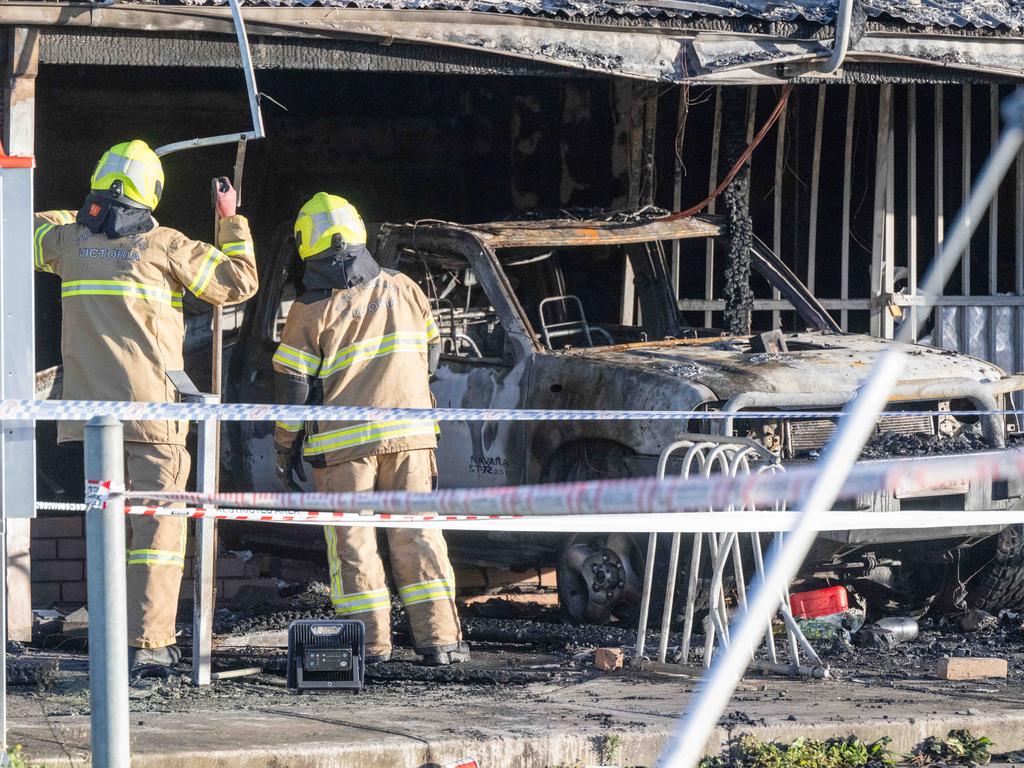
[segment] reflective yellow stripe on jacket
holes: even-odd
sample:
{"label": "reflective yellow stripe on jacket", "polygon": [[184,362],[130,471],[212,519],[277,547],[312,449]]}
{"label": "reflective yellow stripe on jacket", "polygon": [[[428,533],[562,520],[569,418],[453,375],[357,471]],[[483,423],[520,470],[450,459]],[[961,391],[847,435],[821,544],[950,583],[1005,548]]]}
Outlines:
{"label": "reflective yellow stripe on jacket", "polygon": [[432,421],[416,420],[398,420],[396,421],[366,422],[357,426],[325,432],[308,437],[303,451],[305,456],[316,456],[345,448],[377,442],[387,439],[420,436],[434,436],[436,424]]}
{"label": "reflective yellow stripe on jacket", "polygon": [[79,280],[62,282],[61,299],[83,296],[115,296],[136,298],[152,302],[167,304],[178,309],[182,309],[182,293],[168,290],[162,287],[146,285],[142,283],[114,280]]}
{"label": "reflective yellow stripe on jacket", "polygon": [[451,582],[446,579],[436,579],[408,585],[399,589],[399,596],[403,604],[408,607],[415,604],[439,600],[449,600],[455,596]]}
{"label": "reflective yellow stripe on jacket", "polygon": [[224,253],[212,246],[208,252],[191,284],[188,286],[188,290],[196,296],[201,296],[209,284],[211,280],[217,265],[221,263],[226,257]]}
{"label": "reflective yellow stripe on jacket", "polygon": [[254,254],[253,245],[245,241],[239,241],[235,242],[229,242],[222,245],[220,250],[225,254],[229,256],[251,256]]}
{"label": "reflective yellow stripe on jacket", "polygon": [[425,353],[428,335],[423,332],[396,332],[384,336],[372,338],[343,347],[333,356],[325,361],[320,371],[320,378],[326,378],[358,362],[402,352]]}
{"label": "reflective yellow stripe on jacket", "polygon": [[289,369],[308,376],[315,376],[321,368],[322,360],[318,357],[295,347],[283,343],[278,346],[277,351],[273,357],[273,361]]}
{"label": "reflective yellow stripe on jacket", "polygon": [[44,262],[44,256],[42,246],[43,239],[48,232],[55,228],[56,225],[48,222],[36,227],[34,235],[34,263],[35,269],[42,271],[52,271]]}

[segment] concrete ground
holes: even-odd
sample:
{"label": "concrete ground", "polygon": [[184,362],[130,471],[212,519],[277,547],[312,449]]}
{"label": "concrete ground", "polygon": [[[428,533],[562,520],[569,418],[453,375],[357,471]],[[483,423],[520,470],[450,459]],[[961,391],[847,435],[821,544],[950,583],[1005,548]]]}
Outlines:
{"label": "concrete ground", "polygon": [[[283,690],[283,679],[270,675],[218,683],[201,691],[175,680],[134,689],[131,693],[133,766],[212,768],[323,768],[343,766],[399,766],[403,768],[445,764],[472,755],[483,768],[594,765],[653,765],[693,690],[693,680],[630,672],[598,673],[578,653],[574,662],[554,662],[543,654],[523,655],[492,647],[475,656],[475,684],[431,683],[402,680],[373,683],[360,695],[339,693],[293,696]],[[802,680],[750,677],[739,688],[709,747],[713,753],[732,737],[747,732],[772,740],[855,734],[868,741],[889,735],[894,750],[907,752],[928,735],[944,736],[954,727],[992,738],[999,753],[1024,750],[1024,654],[1002,647],[1011,664],[1010,679],[963,682],[939,682],[926,664],[894,664],[859,670],[860,657],[832,662],[843,669],[841,680]],[[40,691],[22,685],[9,689],[10,742],[24,745],[24,754],[36,763],[54,767],[88,765],[89,726],[86,663],[81,655],[28,653],[33,660],[58,659],[61,671],[39,676]],[[495,683],[511,668],[540,672],[557,668],[549,680],[519,684]]]}

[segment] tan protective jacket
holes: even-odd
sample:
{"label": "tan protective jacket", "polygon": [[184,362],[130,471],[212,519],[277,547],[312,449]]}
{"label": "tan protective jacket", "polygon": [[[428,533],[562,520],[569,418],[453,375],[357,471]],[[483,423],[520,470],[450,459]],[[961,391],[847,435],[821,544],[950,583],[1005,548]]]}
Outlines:
{"label": "tan protective jacket", "polygon": [[[440,337],[426,297],[412,280],[396,271],[382,270],[376,278],[354,288],[332,290],[328,297],[307,303],[301,298],[292,304],[273,363],[276,372],[320,379],[325,405],[431,408],[433,403],[429,388],[427,345]],[[412,419],[367,422],[323,422],[309,423],[277,422],[275,442],[283,448],[291,447],[303,425],[307,431],[303,454],[316,464],[331,465],[365,456],[436,447],[436,423]]]}
{"label": "tan protective jacket", "polygon": [[[148,232],[113,239],[74,222],[74,215],[66,210],[36,214],[34,268],[61,277],[63,385],[64,399],[117,401],[172,402],[177,396],[164,372],[183,369],[183,290],[187,290],[212,305],[240,303],[254,294],[258,284],[252,241],[247,220],[241,216],[226,217],[219,222],[216,246],[189,239],[174,229],[158,226]],[[124,436],[127,441],[184,445],[187,422],[138,421],[124,423]],[[83,440],[81,422],[61,422],[57,442]]]}

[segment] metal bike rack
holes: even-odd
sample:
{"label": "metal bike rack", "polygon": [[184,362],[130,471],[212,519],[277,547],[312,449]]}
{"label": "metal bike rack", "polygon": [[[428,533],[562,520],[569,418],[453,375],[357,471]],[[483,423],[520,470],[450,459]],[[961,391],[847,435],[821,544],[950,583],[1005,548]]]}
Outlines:
{"label": "metal bike rack", "polygon": [[[701,597],[700,569],[704,561],[704,536],[707,543],[707,558],[712,576],[706,592],[708,612],[704,622],[703,668],[710,668],[716,645],[727,648],[730,642],[724,573],[731,563],[735,583],[736,601],[740,610],[746,610],[746,575],[744,571],[741,533],[736,531],[693,534],[684,611],[684,622],[678,662],[671,667],[695,667],[690,663],[696,610]],[[666,446],[659,459],[657,477],[664,480],[670,459],[683,452],[679,473],[683,477],[710,477],[713,472],[733,476],[786,471],[771,452],[755,442],[741,438],[693,435]],[[674,532],[672,536],[656,662],[644,658],[657,550],[657,533],[651,533],[648,538],[647,557],[634,663],[654,669],[667,664],[670,627],[678,579],[682,532]],[[770,621],[762,645],[767,659],[757,658],[758,649],[751,648],[751,668],[766,672],[813,677],[827,677],[828,670],[800,629],[790,610],[787,593],[780,594],[778,615],[783,621],[788,640],[790,663],[780,663]],[[764,563],[761,536],[756,532],[749,532],[749,548],[758,576],[763,575]],[[781,541],[782,533],[776,535],[775,542]],[[801,664],[801,653],[807,658]]]}

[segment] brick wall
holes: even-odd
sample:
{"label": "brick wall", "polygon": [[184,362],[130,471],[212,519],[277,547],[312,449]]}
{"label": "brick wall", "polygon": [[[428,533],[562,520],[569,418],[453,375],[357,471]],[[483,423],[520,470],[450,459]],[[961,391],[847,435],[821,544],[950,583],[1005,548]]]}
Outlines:
{"label": "brick wall", "polygon": [[[86,603],[84,518],[79,513],[65,516],[46,515],[32,521],[31,540],[32,575],[32,608],[75,608]],[[248,586],[274,588],[280,580],[293,583],[314,579],[327,582],[326,556],[301,560],[258,554],[247,560],[223,551],[219,556],[216,569],[218,600],[226,602],[233,600],[242,588]],[[190,530],[180,602],[190,603],[193,595],[193,553],[194,541]]]}
{"label": "brick wall", "polygon": [[[80,514],[65,516],[42,516],[32,521],[31,541],[32,575],[32,608],[75,608],[86,603],[84,519]],[[328,583],[326,553],[302,560],[257,553],[248,560],[223,551],[218,558],[216,570],[218,601],[225,604],[235,599],[240,590],[248,586],[272,589],[280,582],[299,583],[312,579]],[[471,567],[456,568],[456,582],[460,594],[484,592],[510,587],[552,589],[555,585],[554,569],[546,568],[517,572]],[[194,540],[190,530],[181,595],[181,603],[191,603],[194,586],[193,554]]]}
{"label": "brick wall", "polygon": [[84,518],[80,513],[66,516],[41,516],[31,522],[32,608],[49,608],[57,605],[77,606],[86,602]]}

